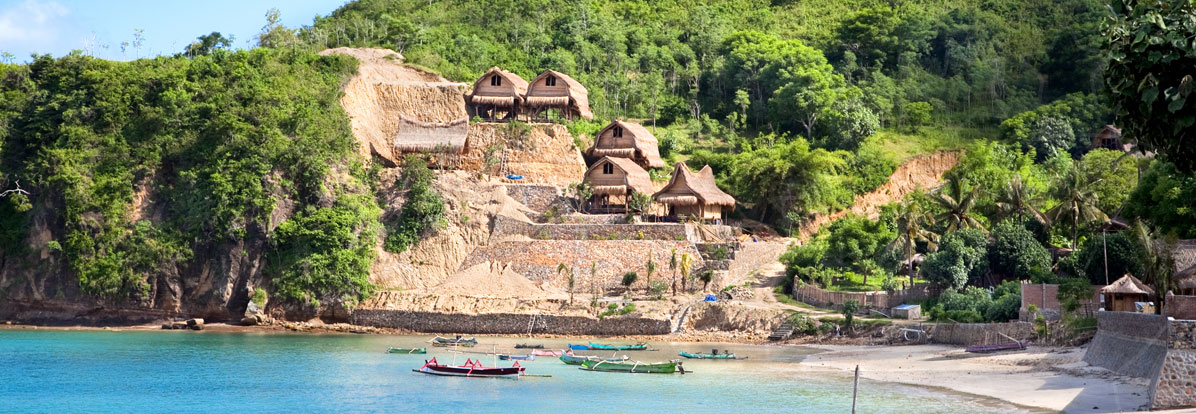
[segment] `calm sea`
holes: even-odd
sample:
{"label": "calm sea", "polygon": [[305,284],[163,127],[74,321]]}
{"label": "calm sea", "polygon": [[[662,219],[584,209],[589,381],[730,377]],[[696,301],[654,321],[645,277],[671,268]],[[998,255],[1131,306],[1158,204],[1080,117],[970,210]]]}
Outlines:
{"label": "calm sea", "polygon": [[[851,412],[851,379],[846,373],[818,371],[798,363],[813,350],[797,347],[750,346],[729,344],[651,343],[658,351],[626,353],[642,361],[672,360],[680,349],[708,352],[712,348],[726,349],[751,358],[745,361],[685,361],[685,367],[693,374],[661,375],[584,372],[548,356],[522,363],[530,374],[549,374],[551,378],[485,379],[429,376],[412,372],[432,356],[448,362],[478,355],[457,355],[431,347],[428,355],[386,355],[386,348],[421,346],[430,337],[191,332],[185,331],[94,331],[0,330],[0,413],[145,413],[442,412],[446,411],[578,413],[587,412],[639,413],[686,413]],[[860,413],[937,413],[1016,412],[1017,408],[992,400],[915,387],[862,380],[859,387]],[[515,352],[513,345],[524,341],[559,347],[580,340],[480,337],[477,351]]]}

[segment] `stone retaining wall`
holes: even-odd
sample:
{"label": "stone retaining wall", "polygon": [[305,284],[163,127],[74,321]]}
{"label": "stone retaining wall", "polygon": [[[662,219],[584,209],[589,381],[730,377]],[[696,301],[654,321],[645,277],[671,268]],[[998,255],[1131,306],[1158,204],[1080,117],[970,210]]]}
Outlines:
{"label": "stone retaining wall", "polygon": [[1167,351],[1168,325],[1166,318],[1157,315],[1123,312],[1099,312],[1097,316],[1098,322],[1098,331],[1090,345],[1084,359],[1088,364],[1105,368],[1124,375],[1146,378],[1150,378],[1156,374]]}
{"label": "stone retaining wall", "polygon": [[1164,305],[1164,314],[1175,319],[1182,320],[1196,320],[1196,296],[1183,296],[1171,294],[1169,291]]}
{"label": "stone retaining wall", "polygon": [[[692,259],[692,269],[700,269],[704,264],[692,242],[665,240],[523,240],[500,242],[477,248],[465,259],[460,268],[465,269],[481,263],[509,263],[512,270],[521,274],[538,283],[546,281],[557,287],[563,287],[565,277],[557,272],[558,265],[562,263],[575,270],[578,280],[579,290],[589,289],[592,282],[600,287],[615,286],[619,284],[624,273],[635,270],[644,279],[647,260],[652,259],[657,266],[657,275],[664,275],[673,251],[679,257],[687,253]],[[597,269],[597,280],[591,280],[589,271],[592,265]]]}
{"label": "stone retaining wall", "polygon": [[506,189],[509,197],[518,202],[539,213],[543,213],[548,210],[553,206],[560,206],[560,208],[564,208],[570,204],[556,186],[543,184],[507,184]]}
{"label": "stone retaining wall", "polygon": [[357,325],[381,327],[431,333],[480,334],[501,335],[528,334],[530,325],[533,333],[540,334],[575,335],[662,335],[670,333],[670,324],[669,320],[634,317],[618,317],[598,319],[588,317],[518,314],[506,313],[474,315],[396,310],[354,310],[350,321]]}
{"label": "stone retaining wall", "polygon": [[[927,284],[919,284],[909,289],[899,290],[890,293],[886,291],[874,292],[840,292],[828,291],[810,284],[806,284],[794,290],[793,297],[799,301],[817,306],[839,309],[848,300],[855,300],[860,303],[861,309],[876,309],[887,313],[891,308],[911,300],[919,300],[929,297],[929,288]],[[795,285],[802,283],[795,280]]]}
{"label": "stone retaining wall", "polygon": [[685,224],[669,223],[615,224],[548,224],[530,223],[498,214],[494,219],[491,234],[492,239],[515,235],[541,240],[663,240],[680,241],[693,240],[693,230],[691,226]]}
{"label": "stone retaining wall", "polygon": [[1028,322],[1010,322],[1006,323],[946,324],[938,324],[934,329],[931,340],[937,343],[970,346],[1009,342],[1006,336],[1019,340],[1027,340],[1034,337],[1033,324]]}

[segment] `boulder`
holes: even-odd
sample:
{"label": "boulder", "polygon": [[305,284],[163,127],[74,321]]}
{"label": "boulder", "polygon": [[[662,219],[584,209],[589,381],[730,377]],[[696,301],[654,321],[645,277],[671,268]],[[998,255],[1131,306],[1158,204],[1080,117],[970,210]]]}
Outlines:
{"label": "boulder", "polygon": [[264,324],[267,318],[261,308],[254,302],[250,301],[241,319],[241,324],[252,326]]}
{"label": "boulder", "polygon": [[204,327],[204,320],[201,318],[194,318],[186,320],[186,326],[193,330],[202,330]]}

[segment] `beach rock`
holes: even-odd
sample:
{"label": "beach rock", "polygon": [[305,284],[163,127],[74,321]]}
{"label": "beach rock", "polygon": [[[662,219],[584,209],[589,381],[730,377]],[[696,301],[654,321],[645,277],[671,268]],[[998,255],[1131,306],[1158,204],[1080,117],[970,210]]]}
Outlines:
{"label": "beach rock", "polygon": [[204,319],[200,318],[194,318],[186,321],[186,326],[193,330],[202,330],[204,327]]}
{"label": "beach rock", "polygon": [[184,321],[175,321],[162,324],[162,329],[174,330],[181,329],[188,329],[188,323]]}
{"label": "beach rock", "polygon": [[267,317],[259,306],[251,300],[248,304],[241,320],[242,324],[252,326],[265,324]]}

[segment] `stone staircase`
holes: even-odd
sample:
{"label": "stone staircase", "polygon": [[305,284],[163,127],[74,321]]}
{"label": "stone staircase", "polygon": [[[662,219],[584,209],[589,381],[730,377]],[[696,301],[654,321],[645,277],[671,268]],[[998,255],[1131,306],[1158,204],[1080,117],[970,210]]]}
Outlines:
{"label": "stone staircase", "polygon": [[680,332],[683,328],[685,319],[690,311],[691,305],[687,305],[675,319],[672,327],[671,328],[671,333],[675,334]]}
{"label": "stone staircase", "polygon": [[793,335],[794,330],[789,322],[783,322],[768,338],[768,340],[773,341],[778,341],[786,339]]}

